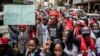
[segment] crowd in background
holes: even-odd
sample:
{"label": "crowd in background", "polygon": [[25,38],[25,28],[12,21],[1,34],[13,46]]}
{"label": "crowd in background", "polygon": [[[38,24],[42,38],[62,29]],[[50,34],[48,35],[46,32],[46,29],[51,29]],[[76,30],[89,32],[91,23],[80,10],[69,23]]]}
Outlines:
{"label": "crowd in background", "polygon": [[9,25],[9,27],[10,39],[4,38],[3,38],[1,33],[0,35],[0,56],[100,56],[100,24],[100,18],[96,17],[93,17],[90,19],[87,18],[86,15],[81,15],[81,18],[75,17],[68,12],[68,9],[66,9],[62,10],[62,9],[58,11],[57,9],[56,9],[49,8],[44,10],[41,9],[37,9],[36,12],[36,25]]}

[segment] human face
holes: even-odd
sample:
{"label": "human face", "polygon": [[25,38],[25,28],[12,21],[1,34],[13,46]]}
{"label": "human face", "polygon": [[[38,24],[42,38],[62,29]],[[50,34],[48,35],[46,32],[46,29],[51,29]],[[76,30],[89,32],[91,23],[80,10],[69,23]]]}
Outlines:
{"label": "human face", "polygon": [[36,24],[39,24],[41,22],[38,18],[36,21]]}
{"label": "human face", "polygon": [[66,43],[68,36],[68,31],[64,31],[63,35],[64,35],[62,39],[64,43],[65,41]]}
{"label": "human face", "polygon": [[50,20],[53,24],[54,23],[56,19],[55,16],[50,16]]}
{"label": "human face", "polygon": [[14,48],[17,48],[19,46],[16,44],[14,44]]}
{"label": "human face", "polygon": [[36,42],[35,44],[34,40],[30,40],[28,44],[29,51],[35,51],[35,50],[37,47]]}
{"label": "human face", "polygon": [[99,27],[95,22],[93,25],[93,29],[98,29]]}
{"label": "human face", "polygon": [[54,48],[53,52],[54,50],[54,55],[57,56],[61,56],[62,54],[63,49],[62,48],[61,44],[57,44],[57,46],[56,44]]}
{"label": "human face", "polygon": [[99,25],[95,23],[93,25],[93,31],[96,35],[100,36],[98,35],[100,32]]}
{"label": "human face", "polygon": [[48,22],[44,19],[42,22],[45,26],[47,23]]}
{"label": "human face", "polygon": [[55,16],[50,16],[51,19],[55,19]]}
{"label": "human face", "polygon": [[26,29],[27,28],[19,28],[21,32],[24,32]]}

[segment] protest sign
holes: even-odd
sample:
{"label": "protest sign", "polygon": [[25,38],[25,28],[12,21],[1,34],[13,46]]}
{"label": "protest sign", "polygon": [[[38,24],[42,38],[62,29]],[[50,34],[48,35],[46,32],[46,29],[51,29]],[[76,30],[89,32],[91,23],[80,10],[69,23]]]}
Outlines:
{"label": "protest sign", "polygon": [[35,5],[4,5],[4,25],[19,25],[23,24],[30,25],[35,25]]}

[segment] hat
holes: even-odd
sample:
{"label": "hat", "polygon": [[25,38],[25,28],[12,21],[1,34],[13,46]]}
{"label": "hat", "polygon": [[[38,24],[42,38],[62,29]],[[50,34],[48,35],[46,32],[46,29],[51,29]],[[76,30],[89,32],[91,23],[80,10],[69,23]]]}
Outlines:
{"label": "hat", "polygon": [[81,34],[90,34],[91,32],[89,28],[87,27],[83,27],[81,32],[83,33]]}
{"label": "hat", "polygon": [[26,25],[19,25],[19,28],[26,28],[28,26]]}
{"label": "hat", "polygon": [[9,40],[8,38],[0,38],[0,45],[4,44],[8,44]]}
{"label": "hat", "polygon": [[67,13],[63,16],[67,17],[71,17],[72,16]]}
{"label": "hat", "polygon": [[54,11],[50,11],[49,14],[51,16],[59,16],[59,13],[58,12],[53,10]]}

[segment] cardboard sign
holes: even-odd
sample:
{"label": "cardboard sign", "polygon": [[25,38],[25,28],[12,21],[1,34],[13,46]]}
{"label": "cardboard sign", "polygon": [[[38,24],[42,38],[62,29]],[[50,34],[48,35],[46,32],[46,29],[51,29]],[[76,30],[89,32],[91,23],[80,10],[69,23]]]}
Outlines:
{"label": "cardboard sign", "polygon": [[23,24],[30,25],[35,25],[35,5],[4,5],[4,25],[19,25]]}

